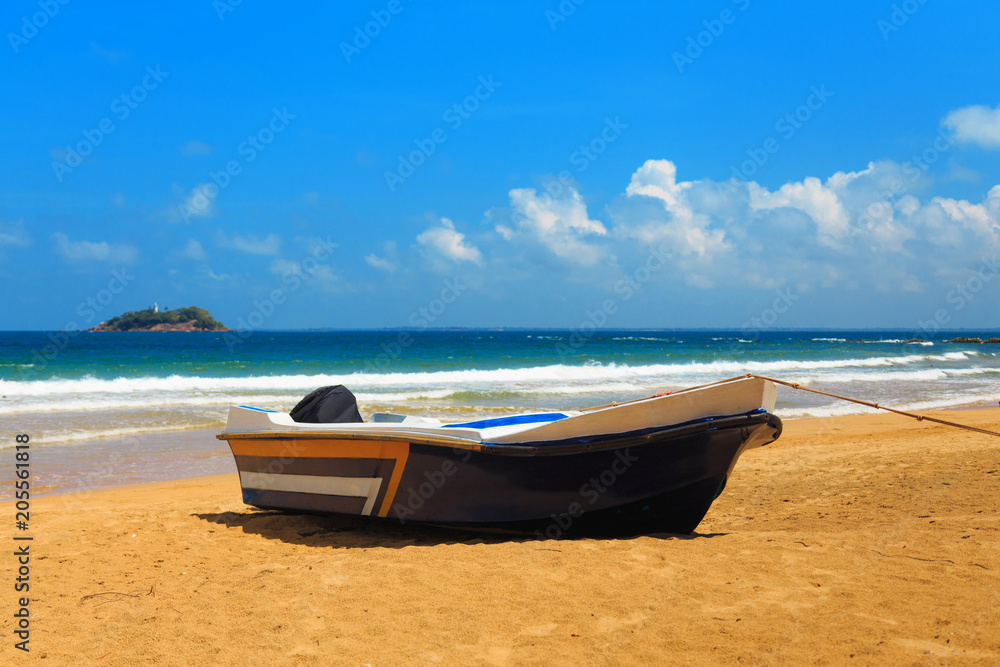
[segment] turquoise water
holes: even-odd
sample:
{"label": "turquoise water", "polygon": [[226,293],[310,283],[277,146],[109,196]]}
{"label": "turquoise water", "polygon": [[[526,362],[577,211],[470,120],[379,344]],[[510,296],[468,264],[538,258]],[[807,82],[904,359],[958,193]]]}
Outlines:
{"label": "turquoise water", "polygon": [[[904,409],[924,409],[995,403],[1000,397],[1000,345],[945,343],[957,335],[989,338],[994,332],[942,332],[924,343],[906,343],[912,332],[888,331],[828,332],[806,331],[755,333],[728,331],[457,331],[256,332],[243,339],[236,333],[132,333],[0,332],[0,418],[9,429],[31,433],[35,443],[72,443],[173,429],[222,428],[229,404],[249,404],[287,411],[311,389],[328,384],[343,383],[357,395],[362,414],[385,410],[458,420],[545,408],[568,409],[630,399],[752,372],[794,381]],[[862,413],[863,407],[784,389],[779,392],[778,415],[787,418]]]}

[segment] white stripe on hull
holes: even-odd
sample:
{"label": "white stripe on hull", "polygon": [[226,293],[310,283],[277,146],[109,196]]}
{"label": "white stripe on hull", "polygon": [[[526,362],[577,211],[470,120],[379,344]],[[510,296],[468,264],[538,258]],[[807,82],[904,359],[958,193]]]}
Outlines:
{"label": "white stripe on hull", "polygon": [[278,491],[367,498],[361,513],[366,516],[371,515],[383,478],[357,478],[248,472],[241,471],[240,475],[242,488]]}

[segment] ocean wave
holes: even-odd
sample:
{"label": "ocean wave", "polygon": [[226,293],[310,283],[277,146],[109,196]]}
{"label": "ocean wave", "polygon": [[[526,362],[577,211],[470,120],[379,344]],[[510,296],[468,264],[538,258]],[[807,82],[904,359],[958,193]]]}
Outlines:
{"label": "ocean wave", "polygon": [[977,352],[964,352],[950,352],[942,354],[928,354],[925,358],[929,361],[965,361],[972,357],[978,356]]}
{"label": "ocean wave", "polygon": [[[155,392],[140,396],[131,396],[126,402],[117,394],[94,395],[88,398],[48,398],[40,400],[23,400],[0,405],[0,414],[12,415],[38,413],[87,413],[112,411],[121,413],[174,411],[183,408],[218,408],[221,414],[229,405],[247,404],[259,407],[288,409],[296,404],[307,391],[303,389],[282,394],[220,393],[204,396],[165,394]],[[389,392],[354,391],[355,397],[362,406],[373,404],[397,404],[426,401],[493,401],[556,395],[577,395],[615,393],[637,393],[651,388],[640,384],[619,382],[581,385],[548,385],[511,390],[483,389],[479,390],[445,389],[419,389],[403,392]]]}
{"label": "ocean wave", "polygon": [[[152,424],[144,423],[128,426],[108,428],[93,428],[90,424],[74,426],[70,425],[42,430],[33,429],[31,442],[32,446],[55,444],[83,443],[93,440],[119,440],[118,446],[133,445],[136,452],[141,452],[141,436],[152,433],[177,432],[198,429],[217,428],[221,430],[225,420],[223,412],[222,419],[201,419],[197,420],[187,419]],[[13,440],[8,443],[0,441],[0,450],[11,449],[15,446]]]}
{"label": "ocean wave", "polygon": [[131,397],[124,402],[118,394],[95,395],[89,398],[54,398],[47,400],[30,400],[11,402],[0,404],[0,414],[17,414],[41,412],[86,412],[110,410],[125,412],[170,410],[176,408],[207,407],[216,407],[224,409],[233,404],[252,403],[263,405],[284,405],[290,402],[293,406],[302,396],[298,394],[278,395],[245,395],[221,393],[209,396],[175,395],[156,393],[151,393],[143,397]]}
{"label": "ocean wave", "polygon": [[379,373],[361,372],[330,374],[226,377],[182,376],[178,375],[107,379],[95,378],[20,381],[0,380],[0,392],[9,398],[109,394],[125,397],[154,393],[184,393],[194,397],[219,393],[249,395],[265,392],[306,392],[323,385],[343,384],[355,390],[376,391],[383,389],[405,391],[418,387],[440,389],[455,388],[478,389],[498,386],[516,387],[606,382],[644,382],[653,380],[662,384],[695,382],[749,373],[769,374],[814,371],[838,371],[883,369],[937,361],[953,362],[968,361],[975,352],[951,352],[941,355],[909,355],[823,360],[741,361],[737,360],[695,361],[671,364],[627,365],[590,360],[584,365],[557,364],[519,368],[478,369]]}
{"label": "ocean wave", "polygon": [[933,346],[935,342],[931,341],[910,339],[866,339],[850,340],[845,338],[831,337],[818,337],[809,339],[814,342],[835,342],[844,343],[848,342],[862,344],[907,344],[927,346]]}
{"label": "ocean wave", "polygon": [[945,369],[948,375],[961,376],[971,375],[992,374],[1000,373],[1000,368],[994,367],[989,367],[975,366],[968,368],[951,368]]}
{"label": "ocean wave", "polygon": [[[652,389],[648,384],[624,382],[603,382],[599,384],[590,383],[575,385],[564,384],[560,385],[551,384],[500,390],[461,390],[448,393],[445,398],[457,400],[484,400],[514,399],[534,396],[599,394],[616,393],[622,394],[646,391]],[[386,400],[382,394],[372,394],[372,400]]]}
{"label": "ocean wave", "polygon": [[796,382],[803,385],[822,384],[866,383],[882,383],[892,381],[903,382],[901,381],[924,382],[938,380],[943,380],[949,377],[949,372],[943,369],[930,368],[932,369],[904,370],[888,370],[873,374],[863,375],[848,373],[804,374],[795,377]]}
{"label": "ocean wave", "polygon": [[[626,337],[614,337],[610,339],[613,341],[631,341],[664,342],[671,342],[671,339],[667,338],[657,337],[628,336]],[[721,340],[713,338],[712,340]]]}

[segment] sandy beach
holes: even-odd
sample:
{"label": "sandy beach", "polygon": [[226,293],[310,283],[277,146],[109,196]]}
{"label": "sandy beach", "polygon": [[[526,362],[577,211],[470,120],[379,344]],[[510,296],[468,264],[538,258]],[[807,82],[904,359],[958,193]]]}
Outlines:
{"label": "sandy beach", "polygon": [[[726,490],[692,536],[651,535],[628,539],[539,541],[329,517],[283,515],[243,506],[236,474],[41,497],[31,501],[30,654],[14,650],[16,556],[1,558],[3,660],[57,665],[220,664],[262,665],[775,664],[998,664],[1000,653],[1000,439],[890,415],[789,421],[779,442],[743,455]],[[1000,409],[936,412],[944,418],[1000,430]],[[5,502],[5,544],[12,542],[15,507]]]}

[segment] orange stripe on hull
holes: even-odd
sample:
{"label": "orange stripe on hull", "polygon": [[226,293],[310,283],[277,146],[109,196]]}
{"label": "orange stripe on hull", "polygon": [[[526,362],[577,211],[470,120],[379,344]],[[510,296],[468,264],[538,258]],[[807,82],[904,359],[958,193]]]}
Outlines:
{"label": "orange stripe on hull", "polygon": [[378,513],[379,518],[387,516],[398,488],[409,453],[409,443],[403,442],[371,440],[299,440],[291,439],[287,440],[231,440],[229,444],[235,456],[247,456],[281,458],[358,458],[394,460],[395,464],[384,498]]}

